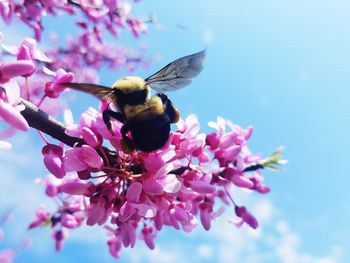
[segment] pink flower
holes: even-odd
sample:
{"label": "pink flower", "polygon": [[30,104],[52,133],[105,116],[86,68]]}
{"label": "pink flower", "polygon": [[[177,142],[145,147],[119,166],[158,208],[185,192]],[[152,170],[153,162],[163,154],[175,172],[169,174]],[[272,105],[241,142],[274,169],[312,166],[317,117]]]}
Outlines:
{"label": "pink flower", "polygon": [[65,156],[63,160],[63,165],[66,172],[75,171],[82,171],[91,168],[100,169],[103,164],[103,160],[102,159],[98,154],[95,149],[90,146],[86,145],[81,146],[83,147],[76,147],[72,149],[70,149],[65,152]]}
{"label": "pink flower", "polygon": [[62,248],[64,241],[64,240],[66,237],[66,235],[64,231],[62,230],[54,230],[53,233],[53,237],[55,241],[55,247],[56,251],[60,251]]}
{"label": "pink flower", "polygon": [[251,228],[255,229],[258,227],[258,223],[256,219],[246,208],[247,207],[241,206],[242,207],[236,206],[235,208],[235,212],[237,216],[241,218],[242,220],[241,222],[237,224],[237,226],[241,226],[244,223],[248,224]]}
{"label": "pink flower", "polygon": [[112,236],[107,242],[109,250],[110,253],[113,257],[118,259],[120,256],[120,254],[119,254],[122,247],[122,243],[120,238],[115,236]]}
{"label": "pink flower", "polygon": [[63,150],[60,146],[52,145],[54,144],[49,144],[45,146],[44,146],[42,150],[42,153],[44,157],[44,163],[47,168],[52,174],[58,178],[62,178],[64,177],[66,173],[63,167],[63,162],[62,164],[63,156]]}
{"label": "pink flower", "polygon": [[62,83],[67,83],[71,82],[74,78],[74,74],[72,73],[68,73],[62,69],[57,70],[59,71],[54,72],[44,67],[43,71],[48,75],[54,76],[54,80],[52,81],[47,82],[45,86],[45,95],[51,98],[58,98],[61,93],[67,89],[65,86],[59,85]]}
{"label": "pink flower", "polygon": [[[258,226],[257,219],[243,206],[238,207],[228,190],[234,185],[260,193],[267,191],[267,187],[263,184],[259,166],[253,166],[264,159],[250,152],[246,141],[251,133],[251,129],[245,130],[223,119],[219,119],[217,123],[212,124],[217,130],[209,136],[199,134],[199,123],[194,115],[179,123],[179,129],[171,133],[168,143],[159,150],[149,153],[135,151],[129,154],[124,153],[120,146],[120,131],[122,124],[113,120],[114,135],[108,131],[99,111],[90,108],[81,116],[78,124],[74,124],[72,118],[67,122],[68,126],[67,134],[85,139],[88,144],[63,151],[47,144],[45,154],[62,160],[64,171],[68,174],[62,179],[46,188],[50,196],[61,199],[63,204],[51,218],[53,230],[66,230],[76,228],[85,220],[87,225],[104,225],[111,235],[108,244],[111,255],[118,258],[122,247],[135,247],[137,234],[141,227],[140,237],[151,250],[155,248],[156,232],[161,230],[164,225],[190,233],[200,221],[205,230],[209,230],[214,220],[224,212],[224,207],[214,210],[218,201],[235,207],[235,213],[241,220],[237,225],[247,224],[254,229]],[[61,234],[57,231],[56,244],[59,247],[63,239]],[[107,150],[101,147],[106,139],[113,148]],[[106,105],[102,104],[100,111],[106,109]],[[98,152],[94,147],[99,147]]]}
{"label": "pink flower", "polygon": [[136,241],[136,228],[135,224],[131,221],[127,221],[126,223],[122,223],[120,226],[122,242],[124,246],[124,247],[128,247],[129,245],[132,249],[135,245]]}
{"label": "pink flower", "polygon": [[11,54],[16,55],[18,60],[33,60],[35,59],[44,62],[51,62],[51,60],[41,51],[37,48],[37,41],[31,38],[25,38],[21,43],[19,46],[20,47],[3,45],[2,46],[7,52]]}
{"label": "pink flower", "polygon": [[141,237],[145,242],[148,247],[153,250],[155,247],[155,245],[154,240],[156,236],[156,232],[154,228],[150,226],[147,226],[145,225],[142,230],[141,235],[142,235]]}
{"label": "pink flower", "polygon": [[36,214],[36,218],[32,221],[28,227],[28,229],[36,228],[37,227],[46,224],[50,220],[50,216],[48,212],[42,207],[41,207],[37,209]]}

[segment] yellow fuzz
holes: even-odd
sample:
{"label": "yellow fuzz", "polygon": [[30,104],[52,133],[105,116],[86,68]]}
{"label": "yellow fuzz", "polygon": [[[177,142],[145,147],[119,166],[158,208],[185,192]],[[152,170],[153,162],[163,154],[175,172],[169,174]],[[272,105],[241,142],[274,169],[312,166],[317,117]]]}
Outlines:
{"label": "yellow fuzz", "polygon": [[124,109],[124,112],[126,119],[131,120],[129,119],[147,120],[152,117],[154,116],[158,116],[164,113],[164,108],[163,104],[161,100],[158,96],[154,96],[144,104],[134,105],[126,105]]}
{"label": "yellow fuzz", "polygon": [[125,77],[118,80],[113,84],[112,88],[117,89],[125,93],[129,93],[141,90],[148,89],[149,89],[148,84],[147,86],[145,82],[142,78],[135,76],[127,76],[129,77]]}

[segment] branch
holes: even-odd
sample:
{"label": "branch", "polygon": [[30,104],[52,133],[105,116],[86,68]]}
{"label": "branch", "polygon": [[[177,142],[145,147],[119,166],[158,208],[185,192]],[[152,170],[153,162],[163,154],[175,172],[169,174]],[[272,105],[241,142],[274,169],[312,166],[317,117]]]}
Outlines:
{"label": "branch", "polygon": [[[47,114],[36,106],[30,102],[22,98],[22,103],[26,108],[21,112],[22,116],[26,119],[30,127],[41,131],[55,139],[71,147],[87,144],[83,139],[75,137],[70,136],[65,133],[65,128],[63,124]],[[105,163],[116,164],[117,162],[117,153],[109,148],[101,146],[103,147],[95,149],[105,162]]]}
{"label": "branch", "polygon": [[77,144],[86,144],[84,140],[80,139],[81,138],[72,137],[66,134],[64,125],[50,116],[46,113],[41,110],[36,106],[30,102],[22,98],[22,103],[26,108],[21,112],[22,116],[26,119],[30,127],[34,128],[41,131],[62,142],[67,145],[72,147]]}

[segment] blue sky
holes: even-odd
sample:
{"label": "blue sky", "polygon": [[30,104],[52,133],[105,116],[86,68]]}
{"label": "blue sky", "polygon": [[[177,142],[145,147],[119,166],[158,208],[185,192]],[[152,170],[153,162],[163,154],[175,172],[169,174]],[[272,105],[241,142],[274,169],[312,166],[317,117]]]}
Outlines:
{"label": "blue sky", "polygon": [[[291,1],[265,0],[239,1],[217,0],[185,1],[145,0],[135,6],[135,12],[141,14],[156,13],[159,24],[157,29],[151,26],[148,34],[136,42],[125,31],[123,35],[126,42],[136,46],[139,42],[149,45],[148,54],[156,58],[148,71],[136,71],[140,75],[146,77],[176,58],[207,48],[207,56],[204,70],[191,86],[170,95],[184,117],[191,113],[198,115],[204,131],[209,131],[205,124],[220,115],[244,127],[254,125],[254,133],[250,143],[251,150],[269,155],[278,145],[285,145],[284,157],[290,161],[281,173],[266,172],[266,181],[272,189],[271,193],[265,196],[241,194],[237,197],[251,206],[262,223],[259,231],[237,230],[225,222],[233,211],[228,210],[224,218],[215,222],[212,231],[206,232],[198,229],[191,235],[169,230],[158,235],[157,250],[150,253],[140,241],[136,249],[123,251],[121,262],[235,262],[306,262],[319,263],[348,262],[350,245],[348,221],[350,217],[347,158],[350,144],[350,116],[349,112],[350,90],[350,5],[349,1],[297,0]],[[1,191],[0,206],[13,205],[13,199],[22,204],[13,215],[13,223],[7,226],[13,241],[21,236],[24,226],[23,217],[30,218],[30,210],[40,196],[39,190],[33,184],[33,178],[40,177],[45,174],[38,149],[39,140],[34,131],[29,136],[25,135],[13,139],[14,148],[10,154],[1,153],[0,164],[4,169],[0,178]],[[100,230],[94,231],[84,230],[72,234],[63,251],[57,255],[53,250],[50,239],[45,231],[34,231],[34,245],[19,257],[17,262],[69,262],[81,260],[88,262],[112,262],[104,245],[104,236]],[[101,82],[109,85],[121,76],[114,73],[103,74]],[[91,104],[97,107],[97,101],[86,97],[86,103],[78,104],[76,116]]]}

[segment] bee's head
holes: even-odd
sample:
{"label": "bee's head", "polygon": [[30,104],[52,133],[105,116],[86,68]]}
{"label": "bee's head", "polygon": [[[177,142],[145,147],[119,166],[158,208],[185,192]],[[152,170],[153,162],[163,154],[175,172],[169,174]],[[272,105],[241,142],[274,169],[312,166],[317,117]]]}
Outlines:
{"label": "bee's head", "polygon": [[117,103],[120,108],[122,108],[126,105],[135,105],[144,103],[149,100],[151,96],[150,91],[150,87],[146,84],[145,80],[139,77],[135,76],[130,76],[128,77],[124,77],[118,80],[114,83],[112,87],[114,90],[117,99]]}

